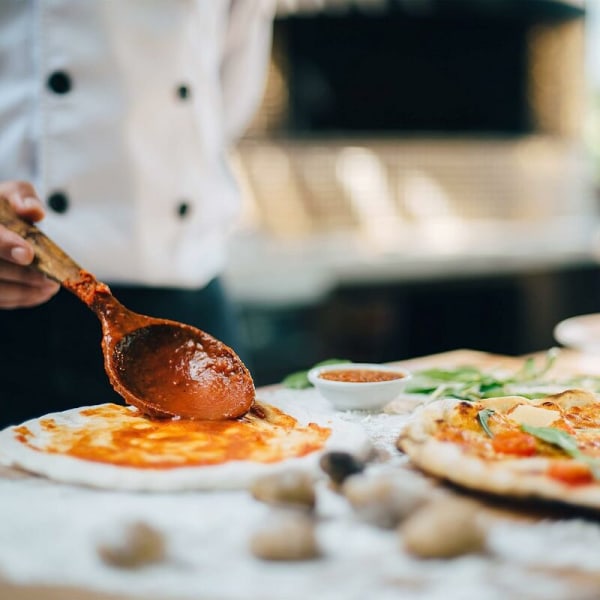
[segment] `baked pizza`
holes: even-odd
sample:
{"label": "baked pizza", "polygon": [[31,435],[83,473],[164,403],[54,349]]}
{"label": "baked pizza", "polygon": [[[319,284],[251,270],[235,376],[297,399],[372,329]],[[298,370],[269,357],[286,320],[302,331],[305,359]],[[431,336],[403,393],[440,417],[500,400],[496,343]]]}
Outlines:
{"label": "baked pizza", "polygon": [[368,451],[368,438],[360,426],[341,420],[307,398],[305,402],[273,394],[273,403],[258,400],[247,414],[236,419],[220,421],[201,421],[181,419],[164,420],[148,418],[133,407],[109,404],[78,408],[47,415],[4,430],[0,434],[0,462],[60,481],[113,489],[169,491],[188,489],[221,489],[246,487],[260,474],[293,466],[317,467],[320,454],[324,451],[341,450],[360,453]]}
{"label": "baked pizza", "polygon": [[574,389],[536,399],[512,396],[467,401],[459,399],[442,399],[429,403],[417,411],[398,439],[398,447],[407,454],[416,465],[426,472],[471,489],[505,496],[536,497],[600,509],[600,397],[588,391]]}

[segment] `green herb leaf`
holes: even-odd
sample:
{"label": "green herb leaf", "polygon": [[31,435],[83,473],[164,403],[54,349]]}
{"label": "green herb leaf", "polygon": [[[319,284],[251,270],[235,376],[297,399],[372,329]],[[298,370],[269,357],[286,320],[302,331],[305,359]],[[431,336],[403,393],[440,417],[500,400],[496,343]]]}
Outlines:
{"label": "green herb leaf", "polygon": [[529,357],[524,363],[520,370],[514,376],[513,381],[520,382],[529,381],[539,379],[551,369],[555,362],[560,351],[558,348],[551,348],[546,353],[546,359],[542,367],[538,369],[533,358]]}
{"label": "green herb leaf", "polygon": [[586,464],[590,469],[594,478],[600,481],[600,460],[582,453],[579,449],[576,440],[569,434],[565,431],[549,427],[537,427],[529,426],[522,424],[521,429],[526,432],[529,433],[542,440],[559,447],[567,454],[579,462]]}
{"label": "green herb leaf", "polygon": [[521,429],[543,441],[561,448],[564,452],[573,457],[577,458],[581,453],[574,438],[569,434],[562,430],[550,427],[536,427],[522,424]]}
{"label": "green herb leaf", "polygon": [[[556,347],[546,353],[545,361],[540,365],[531,357],[525,360],[519,369],[514,374],[500,375],[493,374],[472,366],[462,366],[455,368],[431,368],[414,372],[412,378],[407,384],[405,392],[416,394],[426,394],[432,400],[442,397],[451,397],[467,401],[474,401],[485,398],[507,395],[519,395],[527,397],[540,397],[547,394],[538,394],[539,390],[531,389],[536,386],[549,383],[544,377],[554,364],[559,351]],[[597,388],[600,392],[600,377],[597,381],[587,381],[586,389]],[[561,384],[555,380],[554,384]]]}
{"label": "green herb leaf", "polygon": [[351,362],[353,362],[347,359],[346,359],[330,358],[332,359],[327,359],[319,362],[315,364],[312,368],[337,364],[346,364]]}
{"label": "green herb leaf", "polygon": [[282,381],[282,385],[287,388],[294,389],[305,389],[312,386],[307,376],[308,370],[293,373],[286,376]]}
{"label": "green herb leaf", "polygon": [[412,379],[407,383],[406,392],[431,395],[432,400],[443,396],[456,398],[468,401],[473,401],[481,398],[487,389],[501,390],[503,382],[475,367],[466,366],[453,369],[428,369],[414,373]]}
{"label": "green herb leaf", "polygon": [[479,411],[477,416],[480,423],[483,429],[487,435],[491,438],[495,437],[489,428],[488,423],[489,418],[495,411],[489,408],[486,408]]}
{"label": "green herb leaf", "polygon": [[[291,389],[306,389],[312,387],[312,383],[308,379],[308,373],[309,369],[301,371],[295,372],[285,377],[281,382],[284,387]],[[310,368],[329,365],[349,363],[352,361],[345,359],[339,359],[333,358],[331,359],[327,359],[317,363]]]}
{"label": "green herb leaf", "polygon": [[450,369],[431,368],[419,371],[419,376],[432,380],[469,383],[480,380],[482,376],[482,372],[478,368],[469,366],[464,366]]}

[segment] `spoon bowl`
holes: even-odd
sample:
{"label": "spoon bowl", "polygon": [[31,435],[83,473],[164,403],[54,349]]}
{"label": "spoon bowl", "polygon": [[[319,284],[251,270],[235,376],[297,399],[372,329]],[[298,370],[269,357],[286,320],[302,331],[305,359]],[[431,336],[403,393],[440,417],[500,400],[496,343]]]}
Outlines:
{"label": "spoon bowl", "polygon": [[113,387],[127,402],[149,416],[160,418],[180,418],[211,420],[231,419],[245,414],[252,406],[255,396],[254,385],[250,373],[241,360],[231,348],[203,331],[183,323],[141,315],[126,308],[112,295],[108,286],[83,269],[36,227],[19,217],[6,199],[0,197],[0,223],[20,235],[31,243],[35,252],[34,266],[74,294],[92,310],[100,320],[102,329],[102,348],[106,372]]}

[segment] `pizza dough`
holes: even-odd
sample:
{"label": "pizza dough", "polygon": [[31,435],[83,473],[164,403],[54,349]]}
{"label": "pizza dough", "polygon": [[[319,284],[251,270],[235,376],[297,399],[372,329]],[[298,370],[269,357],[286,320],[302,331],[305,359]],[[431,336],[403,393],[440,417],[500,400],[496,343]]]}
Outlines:
{"label": "pizza dough", "polygon": [[[455,399],[444,399],[432,402],[418,410],[400,435],[397,445],[419,467],[424,471],[470,489],[509,497],[542,498],[600,510],[600,483],[589,471],[587,481],[571,481],[555,477],[553,473],[564,467],[575,472],[579,466],[585,471],[586,463],[573,458],[556,445],[535,439],[533,449],[521,448],[513,453],[494,450],[493,431],[499,436],[509,432],[526,434],[531,428],[564,430],[573,439],[588,461],[600,461],[600,401],[595,394],[580,390],[571,390],[534,400],[514,396],[467,402]],[[479,418],[481,411],[486,411],[489,418],[487,425],[492,435],[487,434]]]}
{"label": "pizza dough", "polygon": [[[117,490],[166,491],[201,489],[236,489],[248,487],[257,476],[294,467],[318,471],[318,460],[324,451],[339,450],[364,456],[370,449],[369,439],[361,426],[340,419],[315,395],[308,392],[302,396],[283,390],[262,393],[259,403],[268,412],[284,413],[287,424],[282,430],[277,421],[264,442],[260,431],[249,431],[247,437],[254,435],[258,441],[251,460],[237,456],[220,463],[210,464],[215,451],[223,452],[236,443],[237,435],[226,441],[222,432],[202,442],[204,450],[195,442],[174,443],[160,429],[143,433],[148,421],[131,408],[109,404],[68,410],[28,421],[17,427],[10,427],[0,432],[0,462],[7,466],[17,467],[56,481]],[[163,438],[149,445],[150,452],[136,454],[138,462],[126,461],[88,460],[84,451],[80,456],[67,454],[57,441],[56,429],[63,433],[77,432],[76,445],[80,444],[81,432],[88,432],[85,441],[87,451],[92,444],[111,449],[111,420],[127,423],[123,428],[141,439],[141,443],[151,435]],[[176,466],[177,456],[206,451],[208,463],[189,466]],[[175,463],[165,463],[170,457]],[[158,468],[154,467],[152,461],[157,461]],[[141,428],[142,432],[136,434],[136,428]]]}

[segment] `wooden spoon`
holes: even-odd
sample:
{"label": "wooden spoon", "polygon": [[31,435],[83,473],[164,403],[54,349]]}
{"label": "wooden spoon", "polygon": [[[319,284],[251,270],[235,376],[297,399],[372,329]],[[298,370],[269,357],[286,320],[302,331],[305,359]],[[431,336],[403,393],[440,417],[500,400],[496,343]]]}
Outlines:
{"label": "wooden spoon", "polygon": [[102,347],[106,372],[113,387],[126,401],[149,416],[163,418],[179,417],[202,420],[217,420],[234,418],[245,414],[253,404],[255,396],[254,385],[248,370],[232,349],[203,331],[182,323],[145,316],[131,311],[118,302],[107,286],[77,264],[51,240],[35,226],[19,217],[5,198],[0,198],[0,224],[17,233],[33,246],[35,253],[33,266],[73,293],[93,311],[100,320],[102,328]]}

